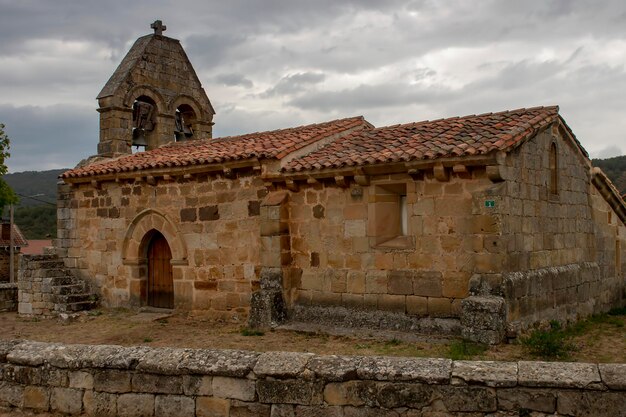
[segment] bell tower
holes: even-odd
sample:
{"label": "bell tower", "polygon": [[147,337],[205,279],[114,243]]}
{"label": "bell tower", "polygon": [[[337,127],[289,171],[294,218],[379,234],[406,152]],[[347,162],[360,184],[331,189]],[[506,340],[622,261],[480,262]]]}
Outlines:
{"label": "bell tower", "polygon": [[132,147],[149,150],[171,142],[186,140],[207,139],[212,137],[213,116],[215,112],[190,62],[179,41],[162,35],[167,27],[159,19],[150,25],[154,33],[138,38],[97,97],[100,116],[100,137],[98,147],[98,156],[109,157],[132,153]]}

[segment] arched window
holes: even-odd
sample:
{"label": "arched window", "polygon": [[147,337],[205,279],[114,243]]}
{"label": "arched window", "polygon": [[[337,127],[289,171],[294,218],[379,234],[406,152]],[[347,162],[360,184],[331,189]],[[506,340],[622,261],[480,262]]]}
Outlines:
{"label": "arched window", "polygon": [[557,148],[555,143],[553,142],[550,147],[549,163],[550,175],[549,180],[549,184],[550,194],[554,195],[558,194],[558,163]]}

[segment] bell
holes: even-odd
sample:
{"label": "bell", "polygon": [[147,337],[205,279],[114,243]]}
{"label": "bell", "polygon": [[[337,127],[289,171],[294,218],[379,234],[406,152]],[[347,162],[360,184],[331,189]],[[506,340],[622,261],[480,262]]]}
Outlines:
{"label": "bell", "polygon": [[137,129],[133,129],[132,136],[132,146],[134,146],[141,147],[139,146],[145,147],[148,145],[146,140],[145,133],[144,129],[135,128]]}

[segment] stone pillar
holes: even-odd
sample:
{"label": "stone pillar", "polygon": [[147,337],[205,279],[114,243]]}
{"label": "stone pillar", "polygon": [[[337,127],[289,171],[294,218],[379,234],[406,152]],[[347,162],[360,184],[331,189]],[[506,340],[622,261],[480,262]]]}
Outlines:
{"label": "stone pillar", "polygon": [[503,341],[506,335],[506,304],[504,298],[498,296],[488,295],[466,297],[461,303],[461,315],[462,337],[470,341],[494,345]]}
{"label": "stone pillar", "polygon": [[291,263],[291,257],[287,202],[288,198],[288,191],[276,191],[268,194],[262,203],[260,212],[261,218],[261,255],[260,289],[252,294],[249,321],[249,326],[255,328],[266,328],[271,327],[286,319],[286,308],[283,293],[287,289],[283,286],[285,270]]}

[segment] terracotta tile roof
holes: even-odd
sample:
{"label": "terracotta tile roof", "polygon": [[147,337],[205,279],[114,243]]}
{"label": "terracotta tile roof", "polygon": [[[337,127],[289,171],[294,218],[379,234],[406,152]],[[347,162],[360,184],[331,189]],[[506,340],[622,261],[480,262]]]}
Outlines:
{"label": "terracotta tile roof", "polygon": [[255,158],[280,159],[292,152],[319,140],[359,127],[366,128],[371,127],[362,116],[343,119],[292,128],[221,138],[173,143],[159,148],[122,157],[101,163],[97,163],[65,172],[60,178],[74,178],[158,168],[179,167],[186,166],[218,163]]}
{"label": "terracotta tile roof", "polygon": [[[9,229],[10,225],[7,221],[7,223],[0,223],[0,247],[7,248],[10,246],[10,231]],[[28,246],[28,242],[16,224],[13,224],[13,239],[14,247],[21,247]]]}
{"label": "terracotta tile roof", "polygon": [[287,171],[299,171],[415,160],[432,160],[441,158],[480,155],[502,150],[507,151],[520,144],[538,129],[545,126],[558,118],[558,106],[550,106],[483,114],[398,125],[358,131],[337,140],[307,155],[289,162],[282,170]]}
{"label": "terracotta tile roof", "polygon": [[21,253],[27,255],[40,255],[44,254],[44,248],[53,246],[52,240],[28,240],[28,246],[21,249]]}

